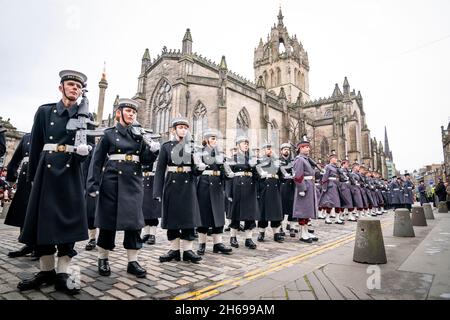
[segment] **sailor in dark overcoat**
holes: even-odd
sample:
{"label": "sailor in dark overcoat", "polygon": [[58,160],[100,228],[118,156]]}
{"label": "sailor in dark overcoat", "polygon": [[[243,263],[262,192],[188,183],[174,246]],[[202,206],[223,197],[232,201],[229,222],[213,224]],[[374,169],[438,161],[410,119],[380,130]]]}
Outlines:
{"label": "sailor in dark overcoat", "polygon": [[142,210],[143,189],[142,184],[142,165],[148,165],[156,159],[156,152],[159,148],[159,143],[145,141],[145,137],[135,121],[139,107],[139,103],[131,99],[119,99],[119,104],[115,115],[117,122],[115,126],[104,130],[104,134],[95,148],[89,171],[87,190],[90,196],[97,197],[95,220],[95,226],[100,229],[97,242],[98,250],[98,271],[100,275],[108,277],[111,273],[109,262],[109,252],[115,248],[116,231],[124,231],[123,245],[127,252],[128,263],[127,272],[140,278],[145,277],[147,271],[138,264],[138,252],[142,247],[142,240],[140,236],[141,229],[144,225],[144,218]]}
{"label": "sailor in dark overcoat", "polygon": [[206,168],[198,178],[197,191],[197,196],[200,210],[201,224],[197,229],[199,235],[198,239],[199,247],[196,254],[204,255],[206,248],[206,241],[209,229],[211,228],[211,232],[213,239],[213,253],[231,254],[232,248],[225,246],[222,239],[223,229],[225,223],[224,192],[225,175],[224,168],[224,156],[218,148],[217,143],[218,134],[217,130],[208,129],[203,132],[203,138],[201,154],[202,162],[206,164]]}
{"label": "sailor in dark overcoat", "polygon": [[295,220],[292,215],[293,213],[293,205],[295,190],[295,184],[293,180],[292,170],[294,158],[291,153],[291,143],[283,143],[280,148],[280,169],[282,174],[280,178],[281,187],[280,188],[282,204],[282,211],[284,218],[282,223],[282,227],[279,233],[283,236],[285,235],[284,230],[288,230],[293,232],[293,236],[295,237],[294,225],[296,225]]}
{"label": "sailor in dark overcoat", "polygon": [[157,162],[157,158],[156,161],[148,165],[143,166],[143,185],[144,191],[143,202],[142,206],[143,210],[145,227],[143,228],[142,237],[142,241],[147,244],[152,245],[156,244],[156,233],[158,224],[160,219],[162,215],[162,209],[161,202],[153,198],[153,194],[154,178],[156,170]]}
{"label": "sailor in dark overcoat", "polygon": [[[86,208],[88,227],[88,232],[89,240],[85,247],[85,250],[90,251],[96,248],[97,242],[97,229],[95,225],[96,197],[91,197],[86,190],[85,192],[86,204]],[[92,156],[95,150],[95,139],[91,140],[93,141],[88,141],[88,143],[92,148],[87,158],[83,163],[82,168],[83,172],[84,184],[87,191],[88,184],[88,180],[89,168],[92,160]]]}
{"label": "sailor in dark overcoat", "polygon": [[183,248],[183,261],[188,261],[197,263],[203,259],[193,251],[193,242],[195,238],[195,228],[201,227],[200,211],[197,197],[196,182],[196,178],[202,171],[206,169],[206,165],[199,158],[195,153],[195,148],[189,132],[189,121],[183,117],[177,117],[172,120],[171,125],[173,138],[162,145],[159,155],[155,176],[153,197],[162,201],[162,228],[167,230],[167,235],[168,239],[171,243],[171,249],[165,254],[159,257],[160,262],[168,262],[172,260],[180,261],[181,257],[180,248]]}
{"label": "sailor in dark overcoat", "polygon": [[[18,227],[22,229],[24,222],[32,184],[27,181],[27,175],[29,158],[31,133],[28,133],[23,136],[16,149],[7,167],[7,173],[6,180],[11,186],[16,182],[17,188],[5,219],[4,223],[7,225]],[[23,256],[33,252],[33,247],[25,245],[17,251],[8,252],[8,256],[13,258]]]}
{"label": "sailor in dark overcoat", "polygon": [[[32,187],[23,228],[20,238],[20,242],[35,247],[35,255],[40,257],[40,272],[30,279],[25,279],[18,284],[19,290],[37,289],[44,283],[50,284],[55,283],[55,289],[71,294],[76,294],[80,291],[79,283],[72,283],[67,272],[71,260],[77,253],[74,249],[75,242],[87,239],[87,225],[82,168],[82,163],[89,153],[89,146],[84,143],[74,145],[77,130],[68,130],[66,127],[70,119],[76,120],[91,115],[85,114],[81,105],[86,106],[85,100],[81,101],[80,108],[76,100],[81,96],[87,77],[80,72],[68,70],[60,71],[61,79],[59,89],[63,98],[57,103],[47,104],[40,107],[36,113],[31,134],[31,145],[28,168],[28,180],[32,183]],[[57,267],[55,272],[55,255],[56,250],[58,258]]]}

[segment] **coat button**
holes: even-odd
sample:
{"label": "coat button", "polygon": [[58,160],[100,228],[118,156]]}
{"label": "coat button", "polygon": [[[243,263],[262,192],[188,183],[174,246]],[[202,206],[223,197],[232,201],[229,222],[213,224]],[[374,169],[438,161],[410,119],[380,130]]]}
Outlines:
{"label": "coat button", "polygon": [[139,151],[136,151],[136,154],[139,154]]}
{"label": "coat button", "polygon": [[116,138],[116,141],[119,141],[119,138]]}
{"label": "coat button", "polygon": [[51,168],[51,164],[48,164],[47,167],[50,168]]}
{"label": "coat button", "polygon": [[121,151],[121,149],[116,150],[120,153]]}
{"label": "coat button", "polygon": [[116,133],[118,133],[118,130],[115,130]]}
{"label": "coat button", "polygon": [[27,145],[30,145],[30,142],[27,142]]}
{"label": "coat button", "polygon": [[117,172],[120,174],[122,174],[122,171]]}
{"label": "coat button", "polygon": [[147,188],[148,187],[151,185],[147,184]]}
{"label": "coat button", "polygon": [[26,152],[25,155],[28,155],[28,152]]}
{"label": "coat button", "polygon": [[54,122],[51,122],[50,125],[53,126],[54,124]]}
{"label": "coat button", "polygon": [[172,183],[175,183],[177,181],[173,180]]}
{"label": "coat button", "polygon": [[70,164],[65,164],[67,165],[65,166],[69,168],[70,166]]}
{"label": "coat button", "polygon": [[188,180],[185,180],[185,183],[188,183]]}
{"label": "coat button", "polygon": [[58,111],[55,109],[52,111],[55,113]]}
{"label": "coat button", "polygon": [[50,136],[49,139],[52,140],[53,140],[53,136]]}
{"label": "coat button", "polygon": [[137,172],[134,172],[134,175],[137,175]]}
{"label": "coat button", "polygon": [[76,138],[72,138],[72,141],[76,140],[74,139]]}
{"label": "coat button", "polygon": [[210,184],[211,185],[213,185],[212,181]]}

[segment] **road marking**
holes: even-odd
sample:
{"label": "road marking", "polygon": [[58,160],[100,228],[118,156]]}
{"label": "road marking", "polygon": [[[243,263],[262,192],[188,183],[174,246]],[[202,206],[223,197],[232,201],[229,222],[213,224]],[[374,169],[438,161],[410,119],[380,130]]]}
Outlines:
{"label": "road marking", "polygon": [[[251,281],[269,273],[281,270],[291,265],[308,259],[320,254],[348,243],[354,240],[356,236],[356,233],[333,240],[319,247],[298,255],[272,263],[265,269],[258,268],[247,273],[242,276],[223,280],[213,285],[208,286],[196,291],[188,292],[173,298],[173,300],[199,300],[211,297],[223,293],[217,289],[231,283],[232,286],[238,287],[244,281]],[[381,223],[382,228],[395,223],[391,220]]]}

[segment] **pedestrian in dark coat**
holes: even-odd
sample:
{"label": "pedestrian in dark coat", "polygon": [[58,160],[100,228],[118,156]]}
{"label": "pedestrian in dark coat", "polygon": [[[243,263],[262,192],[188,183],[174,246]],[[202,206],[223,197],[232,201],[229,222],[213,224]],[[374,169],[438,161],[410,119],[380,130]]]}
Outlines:
{"label": "pedestrian in dark coat", "polygon": [[255,167],[257,163],[257,158],[249,155],[249,141],[247,137],[239,136],[236,140],[236,144],[238,148],[237,154],[234,157],[232,162],[226,162],[224,165],[227,173],[227,177],[232,179],[231,193],[229,199],[231,203],[230,208],[230,217],[232,221],[230,225],[231,231],[230,243],[232,247],[239,247],[237,240],[237,232],[240,227],[240,222],[244,220],[244,229],[246,238],[245,242],[245,246],[250,249],[256,249],[256,245],[252,239],[252,231],[256,226],[255,221],[258,215],[257,188],[257,173]]}
{"label": "pedestrian in dark coat", "polygon": [[426,192],[426,188],[424,182],[425,181],[420,181],[420,183],[418,187],[419,197],[421,207],[424,203],[428,203]]}
{"label": "pedestrian in dark coat", "polygon": [[189,123],[187,119],[183,117],[173,118],[171,125],[173,133],[173,138],[162,145],[160,152],[155,176],[153,197],[162,200],[162,228],[167,230],[167,235],[168,239],[171,243],[171,248],[169,252],[159,258],[160,262],[168,262],[172,260],[180,261],[181,257],[180,252],[182,239],[183,255],[183,261],[189,261],[197,263],[203,259],[193,251],[193,242],[195,238],[195,231],[194,229],[201,226],[200,211],[197,197],[196,182],[196,178],[207,167],[194,153],[194,146],[189,133]]}
{"label": "pedestrian in dark coat", "polygon": [[156,152],[159,148],[159,143],[155,142],[148,143],[139,127],[134,125],[139,105],[136,101],[129,99],[120,99],[115,116],[118,122],[115,126],[104,130],[104,135],[96,146],[91,163],[88,180],[88,194],[93,197],[98,197],[97,201],[95,219],[95,226],[100,229],[97,243],[98,249],[98,271],[101,276],[109,276],[111,272],[108,259],[110,250],[114,250],[116,231],[125,230],[123,245],[127,252],[128,261],[127,272],[140,278],[145,277],[147,271],[138,264],[138,252],[142,247],[142,240],[139,233],[144,224],[144,219],[142,209],[143,194],[142,179],[142,165],[148,165],[156,159]]}
{"label": "pedestrian in dark coat", "polygon": [[143,189],[144,187],[143,205],[142,205],[144,217],[145,226],[143,232],[142,241],[147,244],[152,245],[156,244],[156,232],[159,220],[162,216],[162,209],[161,202],[154,199],[153,194],[154,188],[154,179],[157,163],[157,159],[155,162],[149,165],[143,166]]}
{"label": "pedestrian in dark coat", "polygon": [[225,223],[224,204],[224,200],[225,196],[223,187],[225,182],[224,161],[224,157],[217,147],[217,142],[218,132],[215,130],[206,130],[203,134],[202,162],[206,164],[206,168],[198,178],[197,192],[197,196],[199,204],[201,221],[201,227],[197,228],[199,235],[198,241],[199,245],[197,253],[204,256],[206,247],[206,240],[209,228],[213,229],[211,232],[213,239],[213,253],[231,254],[232,249],[224,245],[222,240],[223,228]]}
{"label": "pedestrian in dark coat", "polygon": [[[17,147],[7,167],[7,173],[6,180],[12,185],[17,182],[17,188],[10,206],[4,224],[18,227],[22,229],[24,223],[29,197],[31,190],[31,183],[27,181],[27,176],[30,147],[30,140],[31,134],[27,133],[23,137]],[[23,256],[33,252],[33,247],[25,245],[20,250],[9,252],[8,256],[13,258]]]}
{"label": "pedestrian in dark coat", "polygon": [[293,213],[293,217],[298,219],[298,223],[300,226],[300,241],[308,243],[311,243],[318,240],[318,237],[308,231],[308,222],[312,219],[316,219],[318,210],[318,201],[316,195],[314,179],[314,167],[317,165],[309,158],[310,148],[310,144],[306,136],[297,144],[298,154],[294,161],[293,173],[296,186]]}
{"label": "pedestrian in dark coat", "polygon": [[281,223],[284,217],[282,210],[282,202],[280,190],[280,179],[281,173],[280,166],[280,162],[273,153],[272,144],[266,143],[261,147],[263,154],[256,167],[259,176],[258,187],[258,193],[259,215],[257,219],[258,221],[259,235],[257,240],[263,243],[265,236],[265,231],[270,221],[270,223],[274,237],[274,241],[280,243],[284,242],[284,238],[280,235]]}
{"label": "pedestrian in dark coat", "polygon": [[325,166],[325,173],[322,179],[322,194],[319,203],[319,207],[324,207],[326,211],[326,215],[325,224],[332,224],[330,217],[331,210],[335,208],[336,216],[336,224],[344,224],[344,221],[340,219],[341,199],[338,184],[339,186],[339,176],[337,164],[338,159],[337,156],[333,150],[329,157],[330,163]]}
{"label": "pedestrian in dark coat", "polygon": [[[31,145],[28,169],[28,180],[33,183],[30,196],[23,228],[20,238],[20,242],[35,247],[35,255],[40,258],[40,272],[32,278],[21,281],[18,286],[19,290],[37,289],[44,283],[50,284],[55,283],[55,289],[71,294],[79,293],[79,284],[71,283],[67,271],[72,257],[77,254],[74,248],[75,242],[87,239],[87,225],[82,168],[82,164],[89,152],[88,144],[81,144],[74,146],[76,131],[65,128],[70,119],[89,117],[86,97],[78,106],[77,99],[81,96],[87,77],[83,74],[75,71],[65,70],[60,72],[61,82],[59,88],[63,98],[57,103],[43,105],[37,110],[31,134]],[[58,252],[57,269],[55,273],[55,245]]]}

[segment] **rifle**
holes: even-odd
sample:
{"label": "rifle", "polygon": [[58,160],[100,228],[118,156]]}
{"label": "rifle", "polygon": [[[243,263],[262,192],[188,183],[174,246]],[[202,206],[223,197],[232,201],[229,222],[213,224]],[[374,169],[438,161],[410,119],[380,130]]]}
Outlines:
{"label": "rifle", "polygon": [[[88,125],[98,126],[95,122],[90,119],[89,106],[89,101],[86,95],[87,89],[83,88],[82,100],[78,108],[78,118],[70,118],[65,128],[69,131],[76,131],[75,140],[74,144],[75,148],[80,145],[87,145],[87,137],[92,136],[96,137],[99,136],[103,136],[104,134],[103,130],[91,130],[87,129]],[[89,145],[89,151],[93,148]]]}

